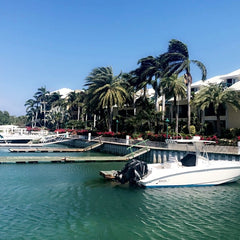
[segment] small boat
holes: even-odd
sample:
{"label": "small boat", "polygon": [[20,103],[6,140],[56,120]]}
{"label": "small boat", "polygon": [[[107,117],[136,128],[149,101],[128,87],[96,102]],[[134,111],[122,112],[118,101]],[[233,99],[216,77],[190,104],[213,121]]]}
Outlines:
{"label": "small boat", "polygon": [[121,183],[125,183],[127,182],[139,185],[139,186],[152,188],[159,187],[182,187],[205,186],[209,186],[218,185],[226,183],[234,182],[240,179],[240,161],[216,160],[209,160],[208,155],[199,150],[208,143],[213,143],[213,141],[206,141],[200,140],[200,137],[195,137],[190,140],[176,140],[176,143],[185,143],[194,145],[195,151],[186,154],[180,161],[176,160],[168,161],[164,163],[145,164],[145,162],[134,160],[126,164],[122,171],[114,172],[114,178]]}

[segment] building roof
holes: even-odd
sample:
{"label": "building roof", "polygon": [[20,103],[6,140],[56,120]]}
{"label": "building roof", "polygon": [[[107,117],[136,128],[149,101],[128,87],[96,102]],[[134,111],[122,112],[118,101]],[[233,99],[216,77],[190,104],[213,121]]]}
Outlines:
{"label": "building roof", "polygon": [[237,82],[231,86],[230,85],[229,89],[237,91],[240,91],[240,81]]}
{"label": "building roof", "polygon": [[67,97],[69,93],[74,92],[74,90],[72,90],[69,88],[61,88],[61,89],[53,91],[52,93],[51,91],[51,94],[55,92],[60,94],[61,96],[61,98],[66,98]]}
{"label": "building roof", "polygon": [[237,91],[240,91],[240,69],[239,69],[224,75],[219,75],[208,79],[204,81],[201,80],[193,83],[191,86],[193,88],[200,88],[201,86],[205,86],[211,84],[218,84],[226,82],[227,79],[235,79],[236,82],[229,88],[233,89]]}
{"label": "building roof", "polygon": [[228,74],[220,76],[224,79],[231,78],[238,78],[240,81],[240,69],[236,70]]}

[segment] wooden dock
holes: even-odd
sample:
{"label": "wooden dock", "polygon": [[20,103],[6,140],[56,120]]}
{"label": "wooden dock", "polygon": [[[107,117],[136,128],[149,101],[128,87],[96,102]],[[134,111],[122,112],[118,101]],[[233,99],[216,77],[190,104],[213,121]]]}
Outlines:
{"label": "wooden dock", "polygon": [[17,157],[0,157],[0,164],[25,164],[44,163],[75,163],[94,162],[123,162],[129,160],[122,156],[98,156],[78,157],[59,157],[33,156],[21,156]]}
{"label": "wooden dock", "polygon": [[112,170],[108,171],[100,171],[99,175],[100,174],[102,177],[103,175],[103,178],[110,180],[114,180],[116,178],[117,172],[116,170]]}
{"label": "wooden dock", "polygon": [[102,145],[102,143],[98,143],[94,144],[85,148],[50,148],[52,147],[44,148],[43,147],[37,148],[30,148],[32,147],[24,148],[10,148],[9,151],[12,152],[16,152],[21,153],[28,152],[32,153],[34,152],[39,153],[50,152],[48,153],[55,152],[84,152],[89,151],[98,147]]}
{"label": "wooden dock", "polygon": [[10,152],[21,153],[35,153],[33,152],[40,153],[46,153],[50,152],[48,153],[55,152],[84,152],[84,149],[80,148],[13,148],[15,149],[11,148],[9,150]]}

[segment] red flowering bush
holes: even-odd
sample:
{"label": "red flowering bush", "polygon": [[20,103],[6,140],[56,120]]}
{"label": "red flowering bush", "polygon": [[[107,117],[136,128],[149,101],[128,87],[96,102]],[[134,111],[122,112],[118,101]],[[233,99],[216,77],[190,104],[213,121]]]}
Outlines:
{"label": "red flowering bush", "polygon": [[75,131],[79,134],[84,134],[88,133],[88,130],[84,129],[79,130]]}
{"label": "red flowering bush", "polygon": [[[149,133],[148,132],[144,138],[151,140],[149,141],[154,141],[165,142],[166,138],[167,137],[165,133],[157,134]],[[169,139],[171,136],[172,135],[168,135]]]}
{"label": "red flowering bush", "polygon": [[66,133],[66,129],[57,129],[53,132],[58,133]]}
{"label": "red flowering bush", "polygon": [[97,132],[97,135],[101,136],[99,135],[106,137],[113,137],[115,135],[114,132],[110,132],[112,131],[108,132]]}
{"label": "red flowering bush", "polygon": [[37,127],[31,128],[33,127],[27,126],[26,129],[28,131],[40,131],[41,129]]}

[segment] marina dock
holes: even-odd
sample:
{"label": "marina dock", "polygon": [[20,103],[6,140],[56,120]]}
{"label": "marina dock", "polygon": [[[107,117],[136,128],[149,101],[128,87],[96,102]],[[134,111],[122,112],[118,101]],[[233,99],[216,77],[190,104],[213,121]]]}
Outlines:
{"label": "marina dock", "polygon": [[98,143],[94,144],[85,148],[52,148],[50,147],[46,148],[40,147],[42,148],[30,148],[32,147],[24,148],[10,148],[9,151],[12,152],[24,153],[25,152],[35,152],[40,153],[47,152],[51,153],[49,152],[84,152],[89,151],[98,147],[102,145],[102,143]]}
{"label": "marina dock", "polygon": [[0,157],[0,164],[25,164],[44,163],[75,163],[94,162],[123,162],[128,160],[126,157],[122,156],[98,156],[78,157],[56,157],[36,156],[20,156],[18,157]]}
{"label": "marina dock", "polygon": [[[1,164],[8,163],[67,163],[72,162],[70,163],[79,162],[110,162],[127,161],[143,154],[151,150],[147,147],[143,147],[135,151],[130,150],[132,152],[123,156],[93,156],[75,157],[63,156],[65,157],[59,156],[52,156],[54,157],[48,156],[18,156],[0,157],[0,162]],[[82,152],[89,151],[102,145],[102,143],[97,143],[92,145],[85,148],[21,148],[9,149],[10,152],[15,153],[34,153],[34,152],[38,153],[49,152],[47,153],[60,152]]]}
{"label": "marina dock", "polygon": [[15,149],[10,148],[9,150],[10,152],[21,153],[35,153],[33,152],[40,153],[46,153],[50,152],[48,153],[55,152],[82,152],[87,151],[82,148],[13,148]]}

